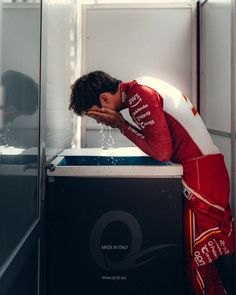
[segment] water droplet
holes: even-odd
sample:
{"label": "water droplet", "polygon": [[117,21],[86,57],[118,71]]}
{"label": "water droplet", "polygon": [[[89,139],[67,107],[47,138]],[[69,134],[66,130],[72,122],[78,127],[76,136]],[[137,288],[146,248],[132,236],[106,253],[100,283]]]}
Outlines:
{"label": "water droplet", "polygon": [[8,122],[5,127],[1,130],[0,131],[0,145],[3,146],[8,147],[9,141],[9,137],[12,124],[11,122]]}
{"label": "water droplet", "polygon": [[102,124],[98,124],[100,125],[100,130],[99,132],[101,136],[100,141],[100,147],[103,149],[110,149],[114,148],[114,140],[112,135],[113,131],[113,128],[109,126],[106,126]]}

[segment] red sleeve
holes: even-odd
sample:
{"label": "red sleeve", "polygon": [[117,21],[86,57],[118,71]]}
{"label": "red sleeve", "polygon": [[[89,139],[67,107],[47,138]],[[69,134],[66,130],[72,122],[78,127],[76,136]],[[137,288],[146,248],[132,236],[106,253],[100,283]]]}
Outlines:
{"label": "red sleeve", "polygon": [[130,114],[136,124],[139,128],[132,125],[127,122],[122,129],[121,132],[144,152],[157,160],[162,162],[170,160],[173,151],[171,138],[169,129],[166,120],[162,104],[162,99],[156,91],[148,87],[135,84],[130,88],[128,95],[128,105]]}

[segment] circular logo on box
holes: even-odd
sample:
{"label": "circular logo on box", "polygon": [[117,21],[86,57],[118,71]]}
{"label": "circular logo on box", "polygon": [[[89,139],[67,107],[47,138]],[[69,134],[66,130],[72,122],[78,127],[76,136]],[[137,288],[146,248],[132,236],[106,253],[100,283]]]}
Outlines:
{"label": "circular logo on box", "polygon": [[[94,260],[99,267],[107,271],[122,270],[126,270],[139,267],[149,262],[155,258],[155,252],[162,249],[172,247],[178,247],[178,244],[166,244],[156,245],[142,250],[142,231],[139,223],[133,215],[125,211],[117,210],[110,211],[102,215],[95,223],[90,234],[90,248],[91,254]],[[123,231],[126,226],[126,236],[129,235],[128,243],[119,237],[119,233],[117,231],[122,228]],[[111,226],[115,223],[121,224],[116,229],[115,233]],[[108,238],[103,241],[103,237],[106,231]],[[117,239],[111,237],[113,236],[118,237]],[[110,226],[110,233],[108,229]],[[150,254],[154,254],[151,257]]]}

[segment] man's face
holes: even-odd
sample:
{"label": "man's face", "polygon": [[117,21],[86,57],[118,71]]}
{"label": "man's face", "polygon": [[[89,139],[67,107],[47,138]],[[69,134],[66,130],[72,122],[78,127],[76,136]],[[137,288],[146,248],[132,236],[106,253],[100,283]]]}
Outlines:
{"label": "man's face", "polygon": [[10,105],[6,104],[6,98],[5,94],[4,87],[0,85],[0,108],[1,112],[0,117],[1,115],[0,122],[1,127],[3,123],[4,122],[12,122],[15,118],[19,116],[20,114],[16,107],[14,105]]}
{"label": "man's face", "polygon": [[109,92],[105,92],[101,93],[99,97],[101,105],[101,107],[96,105],[93,105],[91,108],[87,109],[86,113],[89,111],[100,111],[101,113],[101,108],[105,108],[116,111],[119,111],[120,106],[121,102],[120,94],[120,90],[118,88],[118,91],[114,94],[113,94]]}
{"label": "man's face", "polygon": [[101,111],[101,107],[97,106],[98,105],[93,105],[92,107],[87,110],[87,112],[90,111]]}
{"label": "man's face", "polygon": [[105,92],[100,94],[100,102],[102,107],[112,110],[117,111],[119,110],[121,102],[120,93],[119,89],[117,92],[113,94],[109,92]]}
{"label": "man's face", "polygon": [[[88,109],[87,110],[85,114],[86,116],[87,114],[87,112],[92,111],[97,111],[101,112],[101,107],[97,106],[98,105],[94,105]],[[100,124],[100,121],[95,119],[98,124]]]}

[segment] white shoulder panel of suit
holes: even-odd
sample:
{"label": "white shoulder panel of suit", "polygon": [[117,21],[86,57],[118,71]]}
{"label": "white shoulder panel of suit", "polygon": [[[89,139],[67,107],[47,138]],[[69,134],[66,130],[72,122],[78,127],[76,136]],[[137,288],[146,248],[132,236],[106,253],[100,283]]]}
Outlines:
{"label": "white shoulder panel of suit", "polygon": [[145,76],[135,79],[138,83],[138,84],[150,87],[155,90],[160,94],[164,101],[164,112],[170,115],[181,124],[183,128],[187,131],[189,135],[200,150],[204,155],[210,154],[214,154],[219,153],[219,151],[213,142],[199,114],[197,113],[194,114],[192,110],[193,106],[191,102],[175,87],[161,80],[154,78]]}

